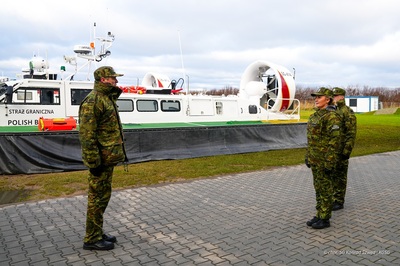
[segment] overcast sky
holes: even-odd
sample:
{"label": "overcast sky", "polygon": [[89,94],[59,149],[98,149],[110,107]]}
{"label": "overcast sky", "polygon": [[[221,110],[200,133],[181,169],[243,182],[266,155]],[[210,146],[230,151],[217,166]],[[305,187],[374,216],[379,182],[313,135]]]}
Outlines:
{"label": "overcast sky", "polygon": [[58,69],[62,64],[72,71],[72,66],[65,64],[63,55],[73,55],[73,45],[90,43],[94,30],[92,26],[96,21],[96,35],[103,38],[110,30],[115,36],[110,56],[91,68],[110,64],[126,75],[119,79],[120,84],[134,84],[148,72],[167,74],[172,80],[188,75],[191,88],[221,88],[229,86],[238,88],[243,71],[253,61],[264,60],[282,65],[295,72],[297,86],[359,86],[398,88],[400,84],[400,0],[192,0],[71,0],[65,1],[43,0],[39,1],[23,0],[3,1],[0,11],[1,46],[0,53],[0,75],[14,77],[23,68],[27,68],[32,55],[48,57],[51,68]]}

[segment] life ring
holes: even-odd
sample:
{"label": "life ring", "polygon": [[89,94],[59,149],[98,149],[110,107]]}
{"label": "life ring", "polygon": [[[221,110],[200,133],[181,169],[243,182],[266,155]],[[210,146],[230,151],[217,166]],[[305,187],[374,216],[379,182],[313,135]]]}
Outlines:
{"label": "life ring", "polygon": [[121,90],[125,93],[133,93],[142,94],[146,93],[147,89],[145,87],[141,86],[128,86],[124,87],[120,87]]}

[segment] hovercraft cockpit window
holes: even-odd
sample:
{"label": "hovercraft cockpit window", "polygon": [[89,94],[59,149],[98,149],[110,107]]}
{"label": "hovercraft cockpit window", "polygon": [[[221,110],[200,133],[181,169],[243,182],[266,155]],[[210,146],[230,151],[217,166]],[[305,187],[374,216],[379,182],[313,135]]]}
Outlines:
{"label": "hovercraft cockpit window", "polygon": [[80,105],[80,104],[85,97],[89,94],[92,89],[71,89],[71,105]]}
{"label": "hovercraft cockpit window", "polygon": [[22,103],[27,104],[31,104],[54,105],[60,105],[60,90],[57,88],[38,88],[30,87],[28,88],[21,88],[15,91],[12,97],[12,102],[10,103],[18,104]]}

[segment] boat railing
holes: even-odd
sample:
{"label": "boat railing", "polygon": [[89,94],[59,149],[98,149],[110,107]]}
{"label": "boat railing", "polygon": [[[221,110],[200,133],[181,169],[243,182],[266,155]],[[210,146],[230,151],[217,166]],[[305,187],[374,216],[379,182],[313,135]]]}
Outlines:
{"label": "boat railing", "polygon": [[[270,118],[269,116],[270,112],[278,113],[282,114],[282,119],[295,120],[300,120],[300,102],[298,99],[282,98],[270,98],[267,102],[267,115],[268,121]],[[286,109],[277,111],[273,110],[268,106],[272,106],[269,102],[274,103],[278,101],[276,100],[284,101],[282,100],[287,100],[292,101],[291,105]]]}

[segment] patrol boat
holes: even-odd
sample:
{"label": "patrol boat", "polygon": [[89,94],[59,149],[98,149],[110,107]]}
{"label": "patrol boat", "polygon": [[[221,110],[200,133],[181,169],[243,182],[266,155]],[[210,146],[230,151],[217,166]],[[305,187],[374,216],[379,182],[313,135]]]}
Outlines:
{"label": "patrol boat", "polygon": [[[172,79],[162,74],[150,72],[145,75],[140,83],[120,85],[122,92],[117,102],[124,132],[124,140],[128,158],[130,163],[154,160],[179,159],[207,156],[253,152],[277,149],[297,148],[306,146],[305,123],[300,122],[300,105],[298,100],[294,98],[295,92],[294,75],[284,67],[267,61],[260,60],[252,63],[245,68],[239,87],[239,93],[232,95],[213,96],[191,91],[185,78]],[[110,49],[115,37],[110,31],[105,38],[96,38],[88,45],[79,45],[74,47],[75,56],[64,56],[64,62],[73,66],[74,70],[69,74],[63,66],[57,71],[51,71],[47,61],[38,57],[33,58],[17,79],[2,78],[0,85],[0,143],[2,155],[0,159],[0,174],[26,174],[81,170],[86,169],[82,162],[78,130],[78,112],[80,103],[93,87],[91,63],[100,62],[111,54]]]}
{"label": "patrol boat", "polygon": [[[117,102],[122,124],[126,128],[149,127],[167,127],[229,125],[248,123],[264,123],[277,120],[296,121],[300,120],[300,102],[294,98],[295,92],[294,76],[287,68],[267,61],[260,60],[252,63],[246,68],[242,76],[238,95],[231,95],[211,96],[204,93],[194,93],[189,90],[189,85],[184,78],[172,79],[162,74],[150,72],[145,75],[140,84],[119,86],[123,92]],[[5,80],[0,89],[0,132],[12,132],[18,130],[34,130],[38,131],[59,130],[72,130],[77,128],[79,104],[93,88],[93,82],[88,78],[92,76],[91,64],[100,61],[111,54],[110,49],[114,40],[114,36],[110,31],[106,38],[97,38],[88,45],[79,45],[74,47],[75,56],[64,56],[64,61],[74,66],[74,71],[67,76],[63,65],[58,73],[50,70],[48,62],[42,58],[36,57],[29,62],[29,69],[24,70],[17,80]],[[84,67],[88,69],[86,74],[87,78],[80,81],[75,80],[78,74],[82,74]],[[96,51],[95,41],[101,43],[99,51]],[[85,61],[82,66],[78,66],[78,59]]]}

